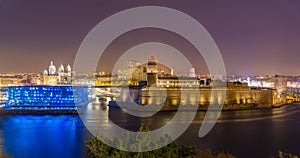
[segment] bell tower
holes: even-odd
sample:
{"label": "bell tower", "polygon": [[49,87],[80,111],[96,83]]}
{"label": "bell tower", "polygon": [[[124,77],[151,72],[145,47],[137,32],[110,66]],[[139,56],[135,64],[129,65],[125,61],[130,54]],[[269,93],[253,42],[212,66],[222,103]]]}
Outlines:
{"label": "bell tower", "polygon": [[150,56],[148,60],[147,76],[147,86],[151,86],[152,85],[157,84],[158,80],[158,74],[157,65],[157,61],[155,57],[154,56]]}

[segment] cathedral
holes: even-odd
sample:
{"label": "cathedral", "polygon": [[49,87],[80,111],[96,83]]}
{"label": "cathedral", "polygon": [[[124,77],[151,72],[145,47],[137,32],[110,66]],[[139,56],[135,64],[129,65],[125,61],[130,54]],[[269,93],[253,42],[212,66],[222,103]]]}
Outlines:
{"label": "cathedral", "polygon": [[42,78],[43,79],[42,83],[45,85],[50,85],[67,84],[71,84],[73,79],[74,73],[72,70],[70,65],[67,65],[66,70],[65,67],[62,65],[60,65],[57,70],[56,67],[53,62],[52,60],[49,67],[49,68],[43,71]]}

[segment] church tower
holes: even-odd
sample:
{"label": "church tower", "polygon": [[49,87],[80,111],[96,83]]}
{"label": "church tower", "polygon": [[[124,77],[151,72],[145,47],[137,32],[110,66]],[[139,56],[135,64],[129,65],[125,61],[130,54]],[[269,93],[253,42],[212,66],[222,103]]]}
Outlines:
{"label": "church tower", "polygon": [[48,70],[49,74],[50,75],[55,75],[56,73],[56,68],[53,63],[53,61],[51,61],[49,68],[49,72]]}
{"label": "church tower", "polygon": [[72,70],[70,65],[68,63],[67,67],[67,71],[68,77],[71,77],[72,75]]}
{"label": "church tower", "polygon": [[148,60],[147,76],[147,86],[150,86],[158,83],[158,76],[157,61],[155,57],[154,56],[150,56]]}

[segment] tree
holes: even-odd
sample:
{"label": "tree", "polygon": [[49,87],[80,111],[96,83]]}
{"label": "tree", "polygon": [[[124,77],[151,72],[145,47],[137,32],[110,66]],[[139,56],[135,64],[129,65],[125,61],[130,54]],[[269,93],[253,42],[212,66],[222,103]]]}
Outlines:
{"label": "tree", "polygon": [[[194,146],[178,146],[175,141],[161,148],[154,150],[146,152],[129,152],[121,150],[116,149],[109,146],[104,143],[96,137],[92,137],[86,144],[87,153],[86,157],[95,158],[162,158],[160,157],[169,158],[194,158],[198,157],[203,158],[235,158],[232,154],[221,152],[223,153],[215,154],[209,149],[203,151],[199,150]],[[139,149],[137,151],[144,149],[151,149],[155,146],[165,142],[172,138],[168,136],[162,137],[158,142],[152,140],[150,135],[145,137],[142,139],[137,139],[130,136],[128,132],[119,138],[115,138],[112,143],[116,143],[121,148],[126,146],[130,149]],[[150,131],[149,127],[142,125],[138,132],[148,132]]]}

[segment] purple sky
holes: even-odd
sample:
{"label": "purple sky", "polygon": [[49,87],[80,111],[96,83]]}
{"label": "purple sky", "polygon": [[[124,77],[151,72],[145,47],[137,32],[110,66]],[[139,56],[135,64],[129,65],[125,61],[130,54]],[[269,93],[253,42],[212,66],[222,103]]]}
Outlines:
{"label": "purple sky", "polygon": [[[55,64],[73,64],[76,53],[83,39],[92,28],[102,20],[107,17],[122,10],[134,7],[151,5],[152,6],[163,6],[173,8],[186,13],[199,21],[209,32],[216,42],[223,56],[226,68],[228,74],[247,74],[251,75],[260,74],[283,74],[300,75],[300,1],[296,0],[271,0],[267,1],[257,0],[230,0],[224,1],[214,0],[210,0],[198,2],[198,0],[190,1],[157,0],[121,1],[108,1],[42,0],[0,0],[0,72],[40,72],[48,66],[50,60],[55,61]],[[105,53],[103,61],[99,65],[99,70],[111,70],[110,63],[117,60],[118,56],[131,47],[137,44],[149,41],[162,42],[172,45],[183,52],[191,61],[199,73],[206,73],[206,68],[200,56],[195,56],[195,51],[189,43],[177,35],[166,31],[155,29],[142,29],[140,30],[132,31],[125,34],[114,41]]]}

